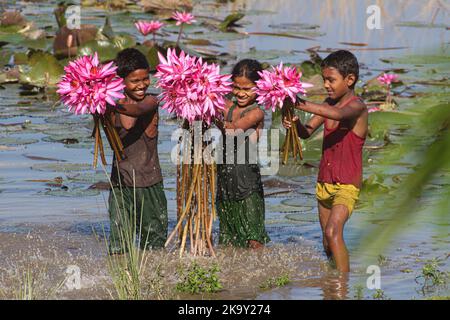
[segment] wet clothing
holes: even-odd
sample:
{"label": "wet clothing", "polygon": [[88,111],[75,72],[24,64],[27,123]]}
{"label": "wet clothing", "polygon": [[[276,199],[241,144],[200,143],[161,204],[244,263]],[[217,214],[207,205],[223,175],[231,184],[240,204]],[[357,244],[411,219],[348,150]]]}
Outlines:
{"label": "wet clothing", "polygon": [[[333,129],[328,129],[327,122],[325,118],[324,127],[324,134],[322,156],[319,168],[318,182],[333,184],[351,184],[359,188],[361,186],[362,172],[362,151],[365,141],[365,137],[360,137],[356,134],[346,125],[345,121],[341,121],[337,127]],[[343,106],[355,100],[359,99],[359,97],[352,97],[341,106]]]}
{"label": "wet clothing", "polygon": [[[120,185],[125,186],[148,187],[163,181],[159,161],[157,145],[158,143],[158,137],[157,133],[158,127],[158,112],[137,118],[135,125],[129,130],[124,129],[121,125],[118,112],[116,118],[115,125],[124,146],[125,159],[118,162],[119,170],[117,170],[117,163],[114,156],[111,176],[111,180],[114,186]],[[148,137],[145,131],[150,121],[152,136]],[[133,169],[134,171],[134,181],[133,178]]]}
{"label": "wet clothing", "polygon": [[[234,136],[234,144],[232,149],[224,143],[224,155],[223,164],[217,164],[217,210],[219,218],[219,244],[231,245],[241,247],[248,247],[248,240],[254,240],[264,244],[270,241],[270,239],[266,232],[264,223],[265,217],[264,195],[259,166],[256,161],[256,146],[247,136],[242,140]],[[244,146],[246,151],[243,163],[239,163],[238,152]],[[232,118],[233,112],[237,106],[236,102],[230,109],[228,113],[227,121],[232,123]],[[247,112],[260,107],[256,104],[249,107],[241,113],[240,118],[244,117]],[[227,163],[227,158],[230,159],[230,151],[234,162],[232,163]],[[250,157],[252,153],[255,157]],[[241,145],[237,146],[240,141]]]}
{"label": "wet clothing", "polygon": [[360,191],[357,187],[351,184],[341,184],[317,183],[316,188],[316,197],[320,204],[324,207],[331,210],[333,206],[338,205],[343,205],[347,207],[350,217],[358,199]]}
{"label": "wet clothing", "polygon": [[[347,207],[350,216],[352,214],[355,204],[359,197],[362,175],[362,151],[365,141],[365,137],[360,137],[351,130],[345,121],[341,121],[335,129],[329,129],[327,119],[325,119],[324,126],[324,133],[322,157],[319,168],[318,181],[316,187],[316,197],[320,204],[326,208],[330,209],[336,205],[343,205]],[[360,98],[355,96],[347,100],[341,107]]]}
{"label": "wet clothing", "polygon": [[[157,146],[158,142],[158,112],[138,117],[134,126],[129,131],[122,127],[118,112],[115,118],[115,125],[124,146],[125,159],[117,163],[115,157],[112,168],[111,180],[114,187],[109,196],[109,210],[111,231],[110,236],[110,253],[120,253],[127,249],[121,246],[121,233],[123,233],[124,219],[129,219],[136,222],[136,233],[141,232],[140,243],[141,248],[158,248],[163,247],[167,237],[167,202],[164,192],[162,175],[159,162]],[[150,136],[145,132],[149,125]],[[133,198],[136,193],[136,199]]]}
{"label": "wet clothing", "polygon": [[130,244],[122,240],[124,239],[126,230],[132,230],[132,235],[138,234],[140,249],[162,248],[167,238],[168,223],[167,202],[164,192],[163,183],[160,182],[152,186],[144,188],[114,187],[111,191],[109,197],[110,237],[109,249],[111,254],[117,254],[126,252]]}

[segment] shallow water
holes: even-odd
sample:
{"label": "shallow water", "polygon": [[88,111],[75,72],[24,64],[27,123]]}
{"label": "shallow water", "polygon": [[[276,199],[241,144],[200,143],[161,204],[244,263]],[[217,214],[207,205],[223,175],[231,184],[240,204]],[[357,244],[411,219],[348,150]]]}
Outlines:
{"label": "shallow water", "polygon": [[[96,171],[91,168],[93,141],[89,138],[92,126],[88,117],[72,116],[61,107],[51,110],[54,98],[42,102],[41,95],[24,95],[19,85],[10,83],[0,90],[0,236],[2,244],[0,250],[2,274],[9,274],[32,262],[47,269],[46,282],[62,278],[66,266],[73,264],[79,265],[84,276],[83,289],[79,292],[63,292],[62,298],[109,298],[108,290],[98,289],[98,284],[108,282],[104,258],[103,232],[108,233],[107,192],[89,187],[100,181],[107,181],[107,175],[101,168]],[[266,226],[273,243],[262,253],[234,250],[220,249],[218,261],[225,288],[218,298],[279,299],[354,299],[357,285],[366,285],[367,255],[355,252],[361,238],[371,226],[389,224],[385,213],[363,207],[356,210],[346,228],[345,237],[350,253],[353,272],[348,280],[335,276],[328,267],[321,246],[321,234],[314,197],[314,188],[317,171],[314,167],[300,169],[284,168],[275,176],[264,177],[266,200]],[[337,1],[320,2],[289,0],[281,1],[265,0],[237,1],[219,6],[213,1],[205,1],[193,11],[195,15],[223,17],[236,9],[246,12],[240,32],[284,32],[298,28],[297,23],[308,24],[300,32],[316,32],[322,35],[310,34],[315,40],[304,40],[276,37],[252,36],[236,40],[214,41],[223,46],[217,50],[229,53],[237,58],[246,56],[253,46],[264,61],[300,62],[308,57],[304,50],[319,45],[323,48],[349,48],[339,42],[365,42],[367,47],[353,47],[364,68],[362,74],[364,81],[391,66],[383,63],[378,59],[439,50],[448,45],[448,32],[443,28],[425,28],[395,27],[397,23],[411,20],[429,22],[434,12],[434,6],[424,6],[422,1],[377,1],[384,8],[383,29],[370,31],[365,27],[365,9],[372,1]],[[424,298],[415,279],[427,260],[449,254],[450,236],[448,218],[428,219],[425,206],[406,234],[400,236],[385,255],[388,260],[382,264],[382,288],[390,299]],[[160,119],[159,150],[169,208],[169,230],[175,225],[175,168],[170,161],[170,152],[174,144],[169,138],[178,125],[162,110]],[[283,272],[289,273],[292,282],[284,287],[263,292],[258,285],[270,276],[278,276]],[[130,32],[140,39],[130,21],[149,15],[135,14],[125,23],[123,17],[111,16],[114,30]],[[82,14],[91,23],[102,25],[104,11],[85,8]],[[23,14],[34,12],[50,12],[54,9],[49,3],[27,3]],[[154,253],[167,264],[167,275],[174,271],[179,261],[174,254]],[[56,24],[50,14],[35,22],[41,27]],[[403,164],[388,169],[397,174],[409,173],[412,169]],[[408,47],[389,51],[368,51],[360,48]],[[449,295],[448,289],[441,288],[428,294]],[[443,11],[436,17],[436,24],[446,22]],[[318,160],[316,152],[308,158],[308,162],[317,165]],[[370,299],[374,292],[366,289],[363,297]],[[367,167],[366,176],[377,168],[375,164]],[[266,127],[271,127],[271,116],[267,113]],[[75,139],[79,143],[68,144],[66,139]],[[25,3],[16,0],[16,6],[24,7]],[[448,271],[448,261],[440,267]],[[213,233],[217,237],[217,221]],[[433,193],[427,199],[433,202]],[[108,159],[113,154],[107,150]]]}

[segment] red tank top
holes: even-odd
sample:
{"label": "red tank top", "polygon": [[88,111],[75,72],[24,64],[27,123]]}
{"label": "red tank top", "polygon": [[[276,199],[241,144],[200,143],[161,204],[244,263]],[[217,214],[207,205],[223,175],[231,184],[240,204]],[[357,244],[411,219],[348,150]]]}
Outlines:
{"label": "red tank top", "polygon": [[[324,126],[324,134],[322,156],[319,168],[318,182],[334,184],[338,183],[355,185],[356,187],[360,188],[362,180],[362,149],[365,142],[365,138],[359,136],[346,126],[345,122],[341,121],[335,129],[329,129],[327,126],[327,119],[325,119]],[[359,98],[353,97],[340,106],[341,107]]]}

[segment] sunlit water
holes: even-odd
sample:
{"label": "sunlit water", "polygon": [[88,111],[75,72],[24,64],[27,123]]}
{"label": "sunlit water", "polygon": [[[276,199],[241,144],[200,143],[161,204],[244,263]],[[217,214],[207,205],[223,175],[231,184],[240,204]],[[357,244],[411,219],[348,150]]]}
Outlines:
{"label": "sunlit water", "polygon": [[[107,277],[106,271],[99,272],[94,266],[103,265],[104,244],[92,235],[108,233],[107,192],[88,188],[93,184],[106,179],[107,174],[100,169],[95,172],[91,167],[93,142],[89,137],[92,127],[88,117],[72,116],[60,107],[52,110],[53,101],[42,101],[42,93],[34,96],[21,96],[22,91],[17,83],[0,90],[0,201],[1,269],[10,271],[28,259],[45,258],[54,268],[53,273],[62,272],[68,264],[79,264],[85,275],[84,287],[92,289],[90,297],[105,297],[94,290],[95,284]],[[355,298],[355,288],[359,285],[365,286],[367,265],[364,254],[356,254],[355,250],[361,238],[371,225],[388,223],[381,212],[369,213],[356,210],[346,227],[345,238],[350,252],[353,272],[348,281],[333,274],[326,265],[326,259],[321,249],[321,232],[317,216],[314,192],[316,169],[304,169],[297,175],[291,173],[291,179],[283,172],[277,175],[264,177],[266,198],[266,226],[272,241],[268,250],[260,256],[244,251],[230,252],[225,250],[218,260],[230,289],[220,296],[225,298],[276,299],[318,299]],[[363,76],[367,78],[373,70],[388,68],[378,59],[394,56],[433,51],[448,46],[448,31],[443,28],[413,28],[396,26],[398,22],[417,21],[430,23],[435,11],[433,4],[424,7],[424,1],[376,1],[382,9],[382,30],[369,30],[366,26],[366,8],[374,1],[335,1],[261,0],[237,1],[219,6],[211,1],[204,1],[202,6],[195,6],[195,15],[222,18],[234,10],[247,12],[239,32],[289,32],[279,24],[297,24],[320,25],[312,31],[323,34],[310,40],[262,36],[252,36],[238,40],[216,41],[223,47],[215,50],[228,52],[237,58],[247,56],[252,47],[262,54],[264,61],[298,62],[307,59],[306,49],[316,46],[323,48],[353,48],[364,67]],[[383,289],[389,298],[400,299],[421,298],[420,287],[415,281],[425,260],[448,255],[450,238],[448,221],[428,220],[425,209],[409,233],[402,235],[385,255],[388,259],[381,264]],[[159,150],[166,194],[168,199],[170,230],[176,222],[176,208],[175,167],[170,161],[170,152],[174,144],[169,138],[178,125],[162,110],[159,137]],[[263,279],[262,272],[276,276],[283,265],[293,281],[283,288],[261,292],[251,279]],[[31,18],[40,26],[55,25],[50,4],[22,3],[18,1],[15,5],[24,9],[23,13],[44,12],[49,14]],[[143,14],[130,15],[129,23],[112,18],[112,26],[118,31],[127,31],[140,38],[131,23],[135,18],[150,17]],[[101,10],[83,9],[83,18],[89,19],[89,23],[102,24]],[[436,16],[435,24],[444,23],[447,16],[442,9]],[[58,142],[66,138],[76,138],[80,143],[69,145]],[[367,43],[364,47],[344,45],[340,42]],[[364,298],[372,298],[373,291],[365,289]],[[271,117],[267,113],[266,127],[271,127]],[[446,288],[431,293],[449,294]],[[403,49],[383,50],[366,50],[396,47]],[[229,263],[229,255],[234,255],[234,263]],[[63,183],[51,181],[60,176]],[[317,166],[318,157],[309,161]],[[168,264],[168,270],[176,270],[175,266]],[[218,235],[216,222],[213,235]],[[448,270],[448,262],[441,267]]]}

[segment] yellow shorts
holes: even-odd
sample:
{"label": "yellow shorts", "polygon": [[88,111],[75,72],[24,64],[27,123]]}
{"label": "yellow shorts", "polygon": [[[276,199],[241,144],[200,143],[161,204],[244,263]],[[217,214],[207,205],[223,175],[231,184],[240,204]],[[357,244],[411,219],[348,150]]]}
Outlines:
{"label": "yellow shorts", "polygon": [[336,205],[344,205],[348,208],[349,216],[352,214],[355,204],[358,199],[360,191],[356,186],[349,184],[333,184],[318,182],[316,186],[316,197],[320,204],[326,208],[330,209]]}

